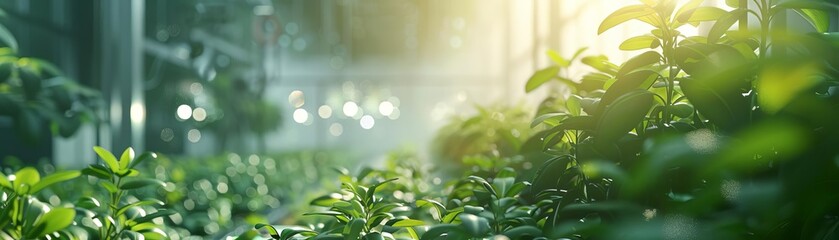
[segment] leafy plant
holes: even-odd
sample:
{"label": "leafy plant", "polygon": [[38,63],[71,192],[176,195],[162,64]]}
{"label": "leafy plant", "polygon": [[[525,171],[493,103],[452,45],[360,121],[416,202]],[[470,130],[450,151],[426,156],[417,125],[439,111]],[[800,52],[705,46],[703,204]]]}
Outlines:
{"label": "leafy plant", "polygon": [[[127,148],[118,159],[109,151],[97,146],[94,150],[104,162],[104,165],[94,164],[83,170],[83,174],[100,179],[99,186],[108,193],[108,199],[103,201],[90,197],[86,197],[79,200],[79,205],[92,211],[102,210],[92,217],[98,222],[97,226],[100,239],[121,239],[125,238],[138,239],[163,239],[167,236],[160,228],[160,226],[152,221],[156,218],[167,216],[174,213],[172,210],[160,209],[156,208],[164,203],[154,198],[131,202],[124,201],[124,197],[131,191],[139,188],[156,186],[161,187],[165,185],[162,181],[151,178],[145,178],[139,177],[140,173],[135,167],[142,162],[157,158],[155,153],[145,153],[135,158],[133,148]],[[142,207],[153,211],[147,213]]]}
{"label": "leafy plant", "polygon": [[393,234],[401,229],[405,229],[409,235],[416,237],[417,233],[412,227],[426,225],[423,221],[412,219],[405,216],[409,209],[402,203],[384,200],[388,197],[376,196],[377,189],[386,184],[397,180],[396,178],[379,181],[374,184],[365,186],[357,182],[364,179],[365,175],[360,175],[359,179],[355,179],[342,169],[342,183],[341,192],[327,195],[316,199],[310,203],[315,206],[326,207],[330,210],[308,213],[304,215],[325,216],[334,219],[319,229],[291,228],[277,230],[274,226],[265,224],[256,224],[255,229],[266,228],[274,239],[289,239],[297,234],[314,239],[394,239]]}
{"label": "leafy plant", "polygon": [[[0,115],[13,118],[14,127],[21,139],[31,144],[37,143],[42,135],[44,129],[50,129],[53,134],[68,137],[74,134],[83,123],[97,120],[94,110],[100,105],[100,95],[97,91],[83,86],[65,77],[59,68],[48,62],[40,59],[18,56],[18,42],[6,27],[0,24]],[[0,9],[0,15],[5,15]]]}
{"label": "leafy plant", "polygon": [[4,239],[40,239],[48,236],[63,237],[74,236],[69,232],[63,230],[72,223],[76,213],[73,208],[63,207],[54,207],[40,201],[32,195],[54,184],[76,178],[81,174],[77,171],[65,171],[53,173],[42,178],[37,170],[30,167],[26,167],[7,177],[0,172],[0,191],[2,191],[3,200],[0,212],[0,236]]}

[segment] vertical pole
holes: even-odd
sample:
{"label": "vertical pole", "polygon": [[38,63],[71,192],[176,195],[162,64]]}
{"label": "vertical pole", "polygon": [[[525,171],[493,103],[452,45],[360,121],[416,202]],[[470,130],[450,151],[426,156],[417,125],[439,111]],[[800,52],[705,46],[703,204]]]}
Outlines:
{"label": "vertical pole", "polygon": [[105,113],[102,117],[104,121],[100,129],[100,145],[118,152],[127,147],[133,147],[137,153],[144,150],[144,140],[143,135],[145,119],[144,87],[142,77],[142,54],[144,1],[140,0],[126,0],[124,1],[101,1],[100,16],[100,42],[102,47],[99,67],[100,65],[101,88],[106,102]]}

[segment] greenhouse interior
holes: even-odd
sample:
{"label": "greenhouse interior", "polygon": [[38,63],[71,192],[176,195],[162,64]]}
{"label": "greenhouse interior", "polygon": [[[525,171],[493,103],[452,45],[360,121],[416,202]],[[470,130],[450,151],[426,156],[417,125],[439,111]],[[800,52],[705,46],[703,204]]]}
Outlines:
{"label": "greenhouse interior", "polygon": [[0,0],[0,239],[178,239],[453,239],[839,239],[839,2],[832,0],[130,0]]}

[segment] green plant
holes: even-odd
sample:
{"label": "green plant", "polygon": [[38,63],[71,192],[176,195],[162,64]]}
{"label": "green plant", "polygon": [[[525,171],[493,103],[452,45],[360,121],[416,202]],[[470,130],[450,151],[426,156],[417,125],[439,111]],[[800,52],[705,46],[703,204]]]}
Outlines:
{"label": "green plant", "polygon": [[[65,77],[59,68],[48,62],[40,59],[17,56],[18,45],[13,35],[4,26],[0,24],[0,115],[13,118],[14,128],[23,141],[33,144],[40,140],[44,129],[49,129],[54,134],[66,137],[73,135],[83,123],[98,120],[94,111],[100,104],[100,95],[97,91],[83,86]],[[0,15],[5,16],[1,9]]]}
{"label": "green plant", "polygon": [[[165,185],[162,181],[151,178],[145,178],[139,177],[140,173],[135,167],[141,162],[156,158],[156,153],[145,153],[135,158],[133,148],[127,148],[118,159],[109,151],[97,146],[93,148],[97,154],[104,161],[105,165],[94,164],[82,170],[83,174],[100,179],[98,184],[107,192],[108,198],[104,202],[91,197],[85,197],[79,200],[79,205],[92,211],[103,210],[93,216],[100,224],[97,224],[99,239],[121,239],[125,238],[140,239],[163,239],[167,236],[160,228],[160,226],[152,221],[156,218],[167,216],[174,213],[172,210],[158,209],[164,203],[155,198],[131,202],[127,202],[123,199],[129,192],[140,188],[154,186],[161,187]],[[142,207],[152,211],[148,213]]]}
{"label": "green plant", "polygon": [[46,237],[68,237],[74,234],[63,230],[71,224],[76,213],[73,208],[63,207],[55,207],[40,201],[32,195],[54,184],[76,178],[81,174],[77,171],[67,171],[57,172],[41,178],[39,172],[33,168],[27,167],[16,172],[8,177],[0,173],[0,186],[3,198],[0,214],[0,238],[7,239],[38,239]]}
{"label": "green plant", "polygon": [[385,200],[390,198],[376,195],[378,188],[386,184],[397,180],[396,178],[378,181],[374,184],[365,186],[359,183],[367,176],[363,173],[355,179],[345,170],[340,170],[342,182],[341,192],[327,195],[313,200],[311,204],[315,206],[326,207],[330,210],[308,213],[304,215],[325,216],[334,219],[319,229],[289,228],[278,231],[274,226],[265,224],[256,224],[255,229],[266,228],[274,239],[288,239],[298,234],[307,237],[318,239],[394,239],[393,234],[400,229],[405,229],[408,234],[416,238],[417,234],[412,227],[426,225],[423,221],[408,218],[403,215],[408,213],[410,209],[398,202]]}

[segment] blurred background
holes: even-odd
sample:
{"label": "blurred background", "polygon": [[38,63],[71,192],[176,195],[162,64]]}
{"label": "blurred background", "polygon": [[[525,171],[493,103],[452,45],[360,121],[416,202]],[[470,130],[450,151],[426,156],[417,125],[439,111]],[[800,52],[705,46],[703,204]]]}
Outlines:
{"label": "blurred background", "polygon": [[[463,166],[483,164],[505,158],[527,170],[540,163],[523,162],[511,151],[531,137],[530,123],[540,101],[552,92],[569,95],[558,81],[525,95],[525,83],[536,71],[552,64],[548,50],[568,58],[586,46],[585,55],[603,55],[617,64],[640,52],[618,50],[623,39],[651,29],[639,22],[626,23],[598,36],[599,22],[616,9],[638,1],[630,0],[253,0],[0,0],[0,75],[17,80],[14,92],[0,80],[0,170],[36,165],[44,174],[60,169],[79,169],[97,161],[92,146],[101,146],[117,154],[127,147],[161,153],[160,161],[142,166],[142,172],[167,183],[165,190],[138,192],[136,197],[157,196],[180,213],[169,219],[176,226],[169,235],[220,236],[264,222],[278,222],[288,212],[318,193],[317,186],[333,186],[338,175],[327,167],[344,166],[356,170],[369,165],[405,170],[418,161],[452,172],[464,169],[439,167],[448,162],[473,161]],[[49,190],[70,200],[89,195],[94,190],[75,191],[92,180]],[[798,17],[785,21],[792,31],[813,31]],[[577,79],[589,69],[578,64],[569,68],[570,79]],[[710,26],[679,29],[688,36],[706,33]],[[729,10],[721,0],[703,3]],[[15,62],[15,75],[8,72],[8,62]],[[441,185],[440,178],[432,174],[431,183]]]}
{"label": "blurred background", "polygon": [[524,96],[523,84],[533,71],[549,63],[544,51],[552,49],[567,57],[583,46],[589,46],[588,54],[605,54],[618,63],[632,53],[619,51],[612,43],[624,37],[633,25],[597,37],[595,28],[606,14],[631,1],[525,1],[415,1],[226,0],[150,1],[20,1],[0,2],[6,13],[5,23],[19,43],[19,54],[52,62],[66,77],[101,93],[101,105],[92,112],[100,121],[82,121],[72,135],[60,136],[52,131],[36,131],[36,142],[23,143],[13,131],[16,127],[8,117],[0,117],[0,140],[0,152],[29,162],[45,158],[62,167],[83,166],[95,160],[91,147],[98,144],[108,149],[134,148],[176,155],[205,156],[228,152],[259,153],[301,149],[340,149],[350,157],[374,161],[391,149],[408,146],[426,154],[436,130],[454,115],[474,113],[474,105],[517,105]]}

